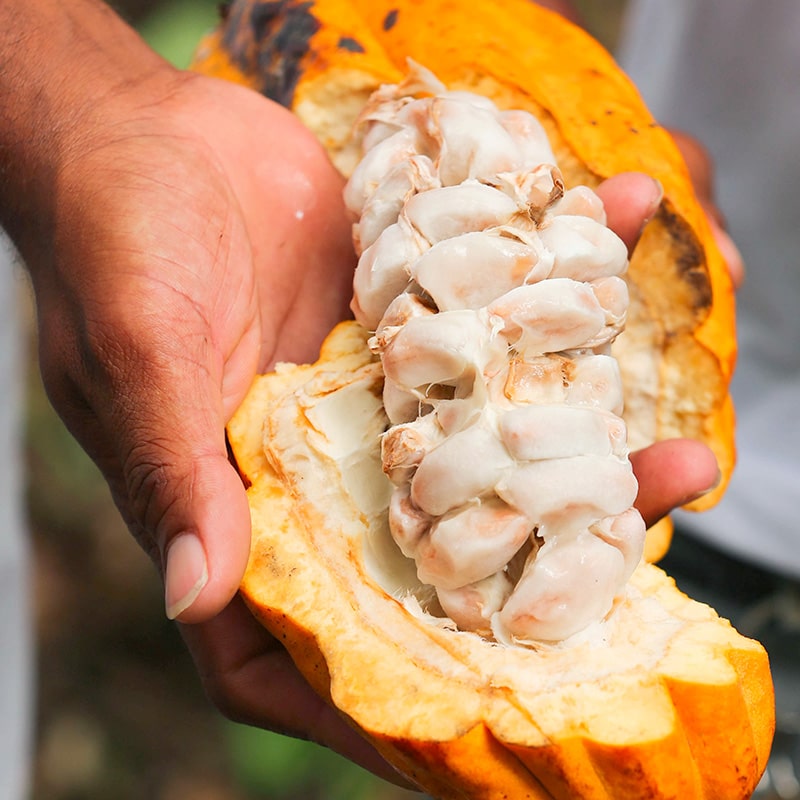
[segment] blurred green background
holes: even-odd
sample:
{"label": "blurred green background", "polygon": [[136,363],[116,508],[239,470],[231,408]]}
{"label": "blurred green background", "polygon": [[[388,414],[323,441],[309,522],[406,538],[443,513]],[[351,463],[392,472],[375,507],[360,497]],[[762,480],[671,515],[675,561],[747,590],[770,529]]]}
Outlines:
{"label": "blurred green background", "polygon": [[[35,559],[35,602],[38,645],[36,754],[32,800],[316,800],[399,800],[420,796],[394,788],[321,747],[226,722],[206,699],[175,627],[164,618],[161,586],[151,565],[124,529],[96,469],[68,435],[46,401],[34,357],[33,312],[29,311],[32,358],[28,377],[29,405],[27,432],[30,519]],[[215,24],[219,3],[214,0],[120,0],[111,4],[140,30],[146,41],[179,67],[186,66],[200,37]],[[586,2],[579,3],[593,32],[608,43],[614,41],[620,2]]]}

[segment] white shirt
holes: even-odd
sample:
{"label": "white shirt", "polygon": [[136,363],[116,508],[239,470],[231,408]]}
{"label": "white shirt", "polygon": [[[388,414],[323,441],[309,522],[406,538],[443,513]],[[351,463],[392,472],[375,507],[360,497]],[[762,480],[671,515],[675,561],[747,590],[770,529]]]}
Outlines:
{"label": "white shirt", "polygon": [[21,392],[22,384],[21,341],[16,310],[20,287],[14,277],[10,245],[0,229],[0,518],[0,797],[16,800],[26,797],[31,762],[30,755],[32,673],[31,638],[28,595],[30,584],[27,568],[27,545],[23,522],[23,482]]}
{"label": "white shirt", "polygon": [[800,283],[800,3],[793,0],[633,0],[618,55],[660,123],[692,133],[710,150],[716,166],[717,199],[746,263],[747,278],[737,295],[739,358],[732,391],[737,410],[738,464],[728,491],[716,509],[699,515],[680,514],[680,525],[719,547],[783,573],[800,577],[800,526],[797,509],[800,492]]}

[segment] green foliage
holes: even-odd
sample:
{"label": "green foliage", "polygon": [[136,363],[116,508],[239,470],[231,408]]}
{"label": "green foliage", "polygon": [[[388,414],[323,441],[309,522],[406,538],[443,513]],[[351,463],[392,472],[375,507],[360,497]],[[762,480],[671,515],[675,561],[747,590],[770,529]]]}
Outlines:
{"label": "green foliage", "polygon": [[177,67],[184,68],[190,63],[192,55],[201,37],[210,31],[218,20],[219,4],[218,0],[168,0],[160,4],[137,26],[140,33],[152,48]]}
{"label": "green foliage", "polygon": [[276,800],[389,800],[393,798],[420,796],[406,793],[375,777],[326,748],[307,742],[249,727],[230,723],[226,729],[226,737],[235,771],[243,787],[261,796]]}

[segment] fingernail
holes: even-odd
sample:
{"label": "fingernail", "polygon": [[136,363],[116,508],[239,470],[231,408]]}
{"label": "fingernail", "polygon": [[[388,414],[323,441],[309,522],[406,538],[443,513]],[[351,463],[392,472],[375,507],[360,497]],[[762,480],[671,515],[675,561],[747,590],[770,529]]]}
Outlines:
{"label": "fingernail", "polygon": [[686,498],[681,502],[681,506],[688,504],[703,497],[718,488],[722,480],[722,474],[720,470],[718,470],[714,481],[710,486],[691,495]]}
{"label": "fingernail", "polygon": [[207,561],[201,541],[193,534],[180,534],[168,546],[165,583],[165,596],[166,614],[169,619],[175,619],[192,605],[208,581]]}

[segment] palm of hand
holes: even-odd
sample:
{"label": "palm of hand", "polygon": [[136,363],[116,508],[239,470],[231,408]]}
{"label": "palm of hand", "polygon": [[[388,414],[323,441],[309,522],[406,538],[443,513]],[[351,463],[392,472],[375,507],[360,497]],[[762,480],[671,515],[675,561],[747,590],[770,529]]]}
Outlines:
{"label": "palm of hand", "polygon": [[47,268],[36,270],[43,372],[50,396],[72,431],[102,468],[123,514],[144,548],[160,563],[168,542],[179,533],[194,530],[205,544],[210,570],[208,586],[189,618],[204,619],[221,609],[234,593],[246,557],[248,520],[243,506],[233,518],[239,528],[222,537],[204,530],[224,509],[203,508],[203,496],[235,492],[224,444],[224,424],[243,397],[255,373],[278,359],[310,359],[327,329],[346,312],[353,255],[340,198],[341,181],[317,145],[288,113],[243,89],[192,76],[155,104],[128,106],[84,136],[60,172],[54,240]]}

